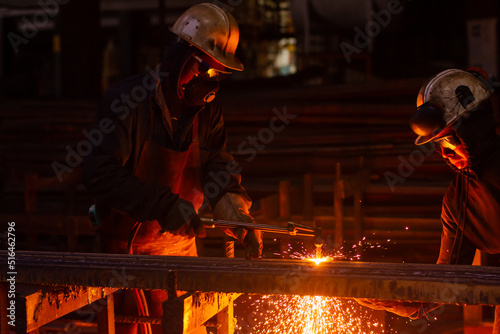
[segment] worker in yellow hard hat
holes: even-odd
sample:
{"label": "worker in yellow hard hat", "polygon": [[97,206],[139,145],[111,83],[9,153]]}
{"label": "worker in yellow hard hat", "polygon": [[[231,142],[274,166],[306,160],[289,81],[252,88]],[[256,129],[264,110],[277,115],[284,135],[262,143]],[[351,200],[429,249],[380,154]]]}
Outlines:
{"label": "worker in yellow hard hat", "polygon": [[[241,184],[241,169],[226,149],[226,134],[221,108],[216,98],[220,82],[233,71],[242,71],[244,67],[235,55],[239,37],[238,26],[233,16],[227,11],[213,4],[203,3],[193,6],[184,12],[170,29],[171,41],[164,60],[158,70],[130,78],[111,87],[102,99],[96,115],[92,150],[85,159],[83,177],[85,184],[95,198],[95,213],[99,224],[98,233],[102,252],[186,256],[197,256],[195,236],[203,237],[206,233],[197,212],[204,203],[210,205],[215,219],[253,223],[250,213],[251,200]],[[137,315],[137,305],[126,301],[137,297],[138,305],[147,303],[149,316],[162,316],[161,302],[168,296],[162,292],[152,292],[138,297],[124,293],[117,297],[116,306],[121,313]],[[225,232],[245,244],[247,257],[251,259],[260,258],[262,250],[262,234],[256,230],[229,230]],[[136,333],[136,325],[117,324],[119,333]],[[153,326],[153,332],[161,332],[160,326]],[[139,314],[145,314],[144,307]]]}

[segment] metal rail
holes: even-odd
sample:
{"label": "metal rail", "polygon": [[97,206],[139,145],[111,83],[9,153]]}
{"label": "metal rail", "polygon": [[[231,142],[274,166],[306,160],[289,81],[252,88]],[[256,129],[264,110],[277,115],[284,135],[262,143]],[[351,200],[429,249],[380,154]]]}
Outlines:
{"label": "metal rail", "polygon": [[[450,303],[500,305],[500,268],[479,266],[378,263],[346,262],[326,262],[319,265],[305,260],[257,260],[253,261],[241,259],[149,256],[83,253],[34,252],[20,251],[16,253],[16,282],[20,283],[132,288],[234,293],[315,295],[354,298],[372,298],[398,300],[427,301]],[[0,251],[0,261],[7,264],[7,251]],[[9,276],[5,270],[0,273],[0,281],[4,283]]]}

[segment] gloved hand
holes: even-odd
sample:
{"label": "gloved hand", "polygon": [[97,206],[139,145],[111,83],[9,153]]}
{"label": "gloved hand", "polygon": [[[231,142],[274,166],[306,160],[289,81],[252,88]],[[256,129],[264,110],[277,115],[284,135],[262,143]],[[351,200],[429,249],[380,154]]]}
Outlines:
{"label": "gloved hand", "polygon": [[[247,200],[239,194],[231,193],[226,193],[220,199],[213,210],[213,215],[215,220],[222,220],[235,221],[249,223],[254,223],[254,219],[250,216],[249,211],[251,205],[251,201]],[[262,257],[262,235],[261,231],[255,230],[247,230],[243,228],[232,229],[228,228],[223,228],[224,232],[228,235],[237,239],[245,246],[246,252],[246,258],[251,259],[256,259]]]}
{"label": "gloved hand", "polygon": [[245,247],[245,254],[247,259],[257,259],[262,257],[263,242],[262,237],[262,232],[258,230],[251,230],[247,232],[245,237],[242,243]]}
{"label": "gloved hand", "polygon": [[427,315],[428,313],[442,305],[442,303],[418,302],[399,301],[389,300],[373,299],[359,298],[355,298],[356,302],[363,306],[369,307],[369,308],[377,310],[384,310],[398,315],[403,317],[407,317],[413,320],[415,320]]}
{"label": "gloved hand", "polygon": [[206,236],[206,231],[198,215],[191,202],[181,198],[178,198],[164,220],[159,220],[162,230],[169,232],[172,234],[192,238],[196,236],[203,238]]}

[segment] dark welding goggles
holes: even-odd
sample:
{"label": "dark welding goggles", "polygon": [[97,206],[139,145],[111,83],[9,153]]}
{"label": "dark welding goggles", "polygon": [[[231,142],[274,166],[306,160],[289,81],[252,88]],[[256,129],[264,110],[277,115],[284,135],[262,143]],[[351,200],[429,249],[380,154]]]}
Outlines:
{"label": "dark welding goggles", "polygon": [[198,76],[208,81],[220,81],[222,80],[232,73],[232,72],[216,69],[211,66],[207,63],[203,61],[200,57],[199,57],[195,55],[193,57],[199,64],[197,71],[199,72]]}
{"label": "dark welding goggles", "polygon": [[432,141],[433,145],[437,148],[442,147],[446,149],[455,150],[461,143],[459,139],[456,135],[455,133],[452,133],[436,139]]}

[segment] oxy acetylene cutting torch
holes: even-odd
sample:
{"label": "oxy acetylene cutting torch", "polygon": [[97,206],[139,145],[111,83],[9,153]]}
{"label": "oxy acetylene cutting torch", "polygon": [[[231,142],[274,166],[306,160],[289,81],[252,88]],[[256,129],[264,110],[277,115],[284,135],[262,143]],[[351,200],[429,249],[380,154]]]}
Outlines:
{"label": "oxy acetylene cutting torch", "polygon": [[266,224],[249,223],[223,220],[216,220],[206,217],[200,217],[201,220],[205,228],[214,228],[218,227],[225,228],[243,228],[249,230],[259,230],[263,232],[282,234],[287,234],[293,236],[300,236],[313,237],[316,250],[316,257],[321,258],[321,248],[323,244],[322,232],[321,228],[300,224],[288,221],[287,226],[278,226]]}

